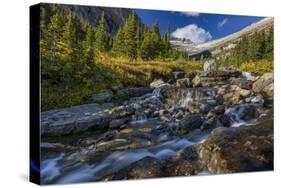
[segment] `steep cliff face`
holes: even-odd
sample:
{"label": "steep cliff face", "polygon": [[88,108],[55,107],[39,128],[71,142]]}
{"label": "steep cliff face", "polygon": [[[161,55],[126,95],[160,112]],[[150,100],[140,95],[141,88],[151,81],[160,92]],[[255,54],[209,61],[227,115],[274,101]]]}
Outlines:
{"label": "steep cliff face", "polygon": [[[133,11],[132,9],[120,8],[114,8],[104,7],[92,6],[72,5],[62,5],[65,9],[69,10],[82,19],[88,22],[94,26],[98,26],[99,22],[99,20],[103,12],[105,17],[107,30],[110,34],[114,34],[118,29],[118,28],[124,24],[126,20],[132,12]],[[139,27],[141,30],[144,26],[144,25],[139,17],[137,17]]]}

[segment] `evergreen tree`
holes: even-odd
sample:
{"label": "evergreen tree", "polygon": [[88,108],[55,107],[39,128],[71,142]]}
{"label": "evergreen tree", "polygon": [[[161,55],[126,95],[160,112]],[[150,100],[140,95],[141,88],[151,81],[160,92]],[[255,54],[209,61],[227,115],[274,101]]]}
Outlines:
{"label": "evergreen tree", "polygon": [[94,61],[94,48],[93,44],[94,38],[94,31],[90,25],[88,25],[86,31],[86,36],[83,49],[84,50],[83,54],[84,58],[84,63],[88,64]]}
{"label": "evergreen tree", "polygon": [[273,60],[273,49],[274,41],[273,28],[272,26],[269,30],[268,35],[266,38],[266,42],[265,53],[265,58],[270,59],[268,60]]}
{"label": "evergreen tree", "polygon": [[119,55],[121,56],[125,55],[124,40],[124,33],[122,28],[120,27],[117,32],[117,33],[114,38],[113,41],[112,53],[115,55]]}
{"label": "evergreen tree", "polygon": [[163,53],[162,55],[166,57],[170,56],[169,55],[169,51],[171,50],[171,45],[169,41],[170,41],[170,26],[168,23],[166,30],[166,31],[163,36],[162,38],[163,48]]}
{"label": "evergreen tree", "polygon": [[137,27],[136,12],[135,14],[134,10],[127,20],[124,26],[124,43],[125,53],[128,57],[133,59],[137,58]]}
{"label": "evergreen tree", "polygon": [[106,30],[106,25],[104,16],[104,12],[103,12],[100,19],[98,28],[97,29],[95,35],[95,47],[97,51],[102,52],[106,52],[108,49],[108,38]]}
{"label": "evergreen tree", "polygon": [[79,44],[77,28],[75,22],[77,21],[73,15],[72,17],[71,13],[68,17],[67,23],[66,24],[64,28],[63,36],[63,40],[64,50],[62,55],[64,56],[64,59],[66,63],[77,63],[79,60],[79,48],[80,50]]}
{"label": "evergreen tree", "polygon": [[154,58],[153,47],[155,46],[153,46],[154,44],[152,38],[152,34],[150,30],[148,29],[150,28],[145,28],[144,30],[144,34],[142,43],[140,49],[140,57],[145,60],[148,60]]}
{"label": "evergreen tree", "polygon": [[152,29],[152,38],[151,38],[153,42],[153,49],[152,47],[153,52],[152,52],[154,57],[160,55],[160,54],[163,50],[163,48],[161,40],[161,36],[158,22],[157,21],[153,24]]}
{"label": "evergreen tree", "polygon": [[50,61],[51,63],[55,63],[58,61],[59,57],[59,53],[60,49],[59,42],[60,42],[62,38],[62,34],[63,30],[62,28],[63,22],[61,15],[57,12],[56,14],[51,17],[50,22],[47,27],[45,31],[46,32],[43,39],[41,41],[42,56],[43,60]]}

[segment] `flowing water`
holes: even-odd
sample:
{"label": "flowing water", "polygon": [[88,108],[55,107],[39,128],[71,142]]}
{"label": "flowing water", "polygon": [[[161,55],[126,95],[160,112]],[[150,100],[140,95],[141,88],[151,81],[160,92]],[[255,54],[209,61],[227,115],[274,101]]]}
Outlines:
{"label": "flowing water", "polygon": [[[58,184],[73,183],[91,181],[98,181],[105,177],[120,171],[135,162],[147,157],[152,157],[161,160],[176,156],[181,151],[190,146],[204,142],[207,138],[210,132],[210,131],[198,131],[187,135],[175,136],[164,130],[160,135],[154,135],[153,141],[145,141],[150,144],[135,149],[109,150],[103,152],[99,152],[94,149],[91,150],[80,148],[74,151],[68,152],[56,152],[41,161],[41,179],[43,184],[57,183]],[[231,120],[231,127],[247,126],[255,123],[255,119],[249,119],[245,120],[241,117],[245,114],[246,106],[242,105],[237,105],[226,110],[225,115],[229,116]],[[145,129],[154,128],[159,123],[157,119],[148,117],[139,110],[139,114],[131,121],[127,123],[126,130],[133,131],[138,131],[141,129]],[[181,93],[182,97],[178,104],[181,106],[187,106],[195,99],[199,97],[214,96],[214,90],[210,89],[202,89],[196,90],[194,89]],[[124,138],[118,138],[112,141],[121,143],[125,143],[128,141],[126,137]],[[157,97],[158,90],[156,92],[148,97]],[[92,159],[89,161],[83,159],[83,155]],[[100,145],[108,143],[106,142],[100,143]],[[77,142],[81,138],[76,138]],[[259,112],[258,116],[263,114]],[[135,108],[138,108],[137,103]]]}

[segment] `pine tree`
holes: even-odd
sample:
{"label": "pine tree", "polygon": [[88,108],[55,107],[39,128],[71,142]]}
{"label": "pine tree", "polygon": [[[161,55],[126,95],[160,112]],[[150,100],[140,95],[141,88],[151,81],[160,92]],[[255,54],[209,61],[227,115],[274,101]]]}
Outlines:
{"label": "pine tree", "polygon": [[150,30],[148,29],[150,28],[145,28],[144,30],[144,34],[142,43],[140,49],[140,57],[145,60],[148,60],[154,58],[153,45],[154,45],[152,39],[152,34]]}
{"label": "pine tree", "polygon": [[51,17],[50,22],[45,30],[46,33],[41,41],[42,56],[43,60],[50,61],[51,63],[55,63],[58,62],[59,57],[59,53],[60,49],[59,42],[60,42],[62,38],[62,36],[63,28],[62,30],[63,21],[61,16],[58,11],[56,14]]}
{"label": "pine tree", "polygon": [[77,22],[77,21],[73,15],[69,15],[68,18],[67,22],[64,28],[63,37],[63,41],[64,51],[62,55],[64,56],[64,59],[66,63],[77,63],[79,60],[79,52],[80,48],[79,44],[77,28],[75,22]]}
{"label": "pine tree", "polygon": [[171,50],[170,37],[170,26],[168,23],[166,30],[166,31],[163,36],[162,38],[163,48],[163,56],[168,57],[169,55],[169,51]]}
{"label": "pine tree", "polygon": [[161,41],[161,36],[158,22],[157,21],[153,24],[152,29],[152,35],[153,47],[152,51],[153,49],[153,56],[158,56],[163,51],[163,47]]}
{"label": "pine tree", "polygon": [[86,36],[83,49],[84,50],[83,54],[84,58],[84,63],[89,64],[94,61],[94,48],[93,44],[94,38],[94,32],[93,28],[89,25],[88,24],[86,31]]}
{"label": "pine tree", "polygon": [[274,41],[273,27],[272,26],[269,30],[268,35],[266,38],[266,42],[265,53],[265,58],[270,59],[268,60],[273,60],[273,47],[274,49],[273,45]]}
{"label": "pine tree", "polygon": [[137,58],[137,27],[136,12],[135,14],[134,10],[127,20],[124,26],[124,43],[125,53],[128,57],[133,59]]}
{"label": "pine tree", "polygon": [[120,27],[117,32],[117,33],[114,38],[113,41],[112,53],[115,55],[119,55],[121,56],[125,55],[124,40],[124,33],[122,28]]}
{"label": "pine tree", "polygon": [[104,16],[104,12],[103,12],[100,19],[98,27],[95,34],[95,47],[97,51],[102,52],[106,52],[108,49],[108,38],[106,30],[106,25]]}

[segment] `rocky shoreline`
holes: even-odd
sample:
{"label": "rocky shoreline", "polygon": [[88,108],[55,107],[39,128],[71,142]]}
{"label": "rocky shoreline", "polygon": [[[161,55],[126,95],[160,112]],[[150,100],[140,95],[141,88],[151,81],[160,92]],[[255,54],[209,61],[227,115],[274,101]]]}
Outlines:
{"label": "rocky shoreline", "polygon": [[[160,79],[151,83],[149,88],[122,88],[118,86],[114,87],[111,92],[96,94],[92,96],[93,103],[62,109],[53,110],[41,113],[41,134],[42,138],[41,149],[43,155],[41,163],[43,174],[41,179],[45,184],[54,183],[65,183],[89,181],[131,179],[208,174],[213,174],[254,171],[273,170],[273,110],[274,76],[272,72],[261,75],[254,73],[246,73],[231,69],[218,69],[216,63],[210,60],[206,62],[202,72],[175,72],[172,78],[166,82]],[[55,166],[56,174],[47,169],[51,165]]]}

